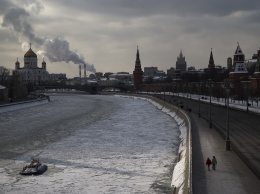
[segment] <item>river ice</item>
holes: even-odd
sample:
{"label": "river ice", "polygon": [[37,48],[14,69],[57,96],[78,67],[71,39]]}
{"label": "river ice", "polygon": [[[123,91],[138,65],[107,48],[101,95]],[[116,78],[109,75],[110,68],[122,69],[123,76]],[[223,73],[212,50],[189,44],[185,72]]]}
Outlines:
{"label": "river ice", "polygon": [[[51,103],[0,114],[0,193],[72,193],[87,193],[92,194],[99,193],[132,193],[171,193],[172,172],[177,158],[180,141],[179,137],[180,133],[175,120],[147,101],[116,96],[86,95],[51,95]],[[20,169],[29,162],[31,157],[37,157],[44,163],[48,165],[48,169],[43,175],[26,177],[19,175]]]}

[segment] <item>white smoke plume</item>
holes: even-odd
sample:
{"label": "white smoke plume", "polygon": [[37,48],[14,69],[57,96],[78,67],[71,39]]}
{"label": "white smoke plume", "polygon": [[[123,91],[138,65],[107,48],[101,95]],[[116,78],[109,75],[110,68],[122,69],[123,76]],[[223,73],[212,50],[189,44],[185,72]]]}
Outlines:
{"label": "white smoke plume", "polygon": [[19,1],[25,3],[22,5],[27,7],[25,8],[16,4],[9,0],[0,0],[0,4],[1,6],[0,11],[0,15],[4,16],[3,19],[2,27],[8,28],[12,32],[17,36],[19,40],[25,39],[41,48],[42,50],[38,52],[42,54],[48,58],[52,62],[72,62],[76,64],[82,65],[86,65],[86,70],[92,72],[96,72],[94,66],[89,64],[85,61],[84,57],[79,55],[76,51],[72,51],[68,41],[58,36],[54,38],[50,38],[42,37],[36,35],[32,26],[29,22],[30,10],[34,12],[38,12],[43,9],[42,5],[39,1],[35,0],[29,0]]}

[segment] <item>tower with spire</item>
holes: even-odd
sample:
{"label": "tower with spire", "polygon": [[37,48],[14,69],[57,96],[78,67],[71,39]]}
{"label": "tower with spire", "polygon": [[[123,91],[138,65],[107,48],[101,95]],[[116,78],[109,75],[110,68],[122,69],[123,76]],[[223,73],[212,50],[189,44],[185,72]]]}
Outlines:
{"label": "tower with spire", "polygon": [[208,68],[210,70],[214,70],[215,68],[214,60],[212,51],[212,47],[211,49],[209,61]]}
{"label": "tower with spire", "polygon": [[140,58],[138,46],[137,47],[137,51],[136,55],[135,68],[133,72],[134,84],[135,89],[138,90],[139,90],[142,83],[143,71],[142,71]]}
{"label": "tower with spire", "polygon": [[236,64],[240,63],[244,63],[245,59],[245,57],[244,52],[243,54],[241,47],[240,49],[239,41],[237,44],[237,49],[236,47],[235,53],[233,59],[233,69],[235,68]]}
{"label": "tower with spire", "polygon": [[187,64],[185,60],[185,57],[183,55],[182,50],[180,50],[180,53],[178,57],[177,56],[176,66],[176,70],[178,70],[182,72],[185,72],[187,69]]}
{"label": "tower with spire", "polygon": [[245,60],[245,56],[240,47],[239,43],[236,44],[238,44],[233,57],[233,68],[231,72],[229,74],[229,79],[235,81],[233,82],[247,80],[249,75],[249,74],[246,67]]}

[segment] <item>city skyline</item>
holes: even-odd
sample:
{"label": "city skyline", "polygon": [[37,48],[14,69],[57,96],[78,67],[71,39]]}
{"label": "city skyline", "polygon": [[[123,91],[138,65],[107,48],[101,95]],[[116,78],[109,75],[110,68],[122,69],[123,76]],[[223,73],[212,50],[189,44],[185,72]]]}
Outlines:
{"label": "city skyline", "polygon": [[250,3],[240,0],[230,2],[220,1],[200,1],[195,4],[168,0],[160,2],[154,0],[138,1],[103,0],[95,1],[87,1],[79,0],[72,2],[68,0],[44,1],[43,3],[35,0],[28,1],[0,0],[1,5],[0,10],[0,51],[1,65],[11,69],[15,68],[16,58],[23,64],[23,56],[29,48],[29,43],[32,43],[32,48],[38,57],[38,64],[42,63],[43,57],[46,62],[49,73],[66,73],[69,78],[78,76],[78,65],[73,63],[85,63],[89,65],[89,70],[100,72],[126,72],[133,73],[135,65],[136,45],[139,47],[142,68],[146,67],[155,66],[164,71],[174,67],[181,49],[187,61],[187,67],[194,66],[198,69],[207,68],[209,60],[211,48],[214,55],[215,64],[227,67],[227,57],[232,57],[239,42],[246,59],[250,59],[260,46],[259,36],[260,32],[259,17],[260,2],[256,0],[249,1]]}

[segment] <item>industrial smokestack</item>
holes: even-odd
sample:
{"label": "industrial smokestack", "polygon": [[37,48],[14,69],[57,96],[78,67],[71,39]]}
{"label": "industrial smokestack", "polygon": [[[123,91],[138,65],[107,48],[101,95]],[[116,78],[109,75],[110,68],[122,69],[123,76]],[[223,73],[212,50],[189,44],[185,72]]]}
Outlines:
{"label": "industrial smokestack", "polygon": [[84,64],[84,82],[86,85],[86,64]]}
{"label": "industrial smokestack", "polygon": [[81,65],[79,65],[79,74],[80,84],[81,86]]}

